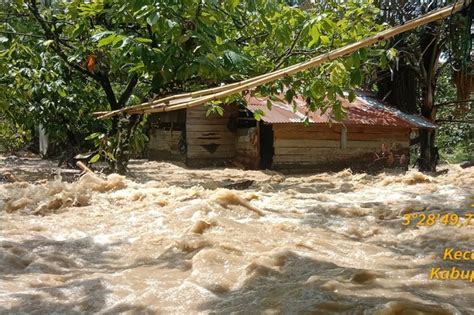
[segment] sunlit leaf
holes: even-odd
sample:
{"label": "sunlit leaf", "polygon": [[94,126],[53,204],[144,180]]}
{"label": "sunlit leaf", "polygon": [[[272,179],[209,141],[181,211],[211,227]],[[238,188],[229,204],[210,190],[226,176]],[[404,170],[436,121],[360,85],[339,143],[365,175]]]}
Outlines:
{"label": "sunlit leaf", "polygon": [[147,20],[147,22],[150,26],[154,26],[158,21],[160,17],[159,13],[155,12],[157,13],[154,13],[147,17],[146,22]]}
{"label": "sunlit leaf", "polygon": [[88,161],[91,163],[96,163],[100,158],[100,154],[96,154]]}
{"label": "sunlit leaf", "polygon": [[139,37],[134,39],[141,43],[151,43],[152,41],[152,39],[148,38]]}
{"label": "sunlit leaf", "polygon": [[116,38],[116,34],[112,34],[99,40],[97,45],[98,47],[102,47],[111,44]]}
{"label": "sunlit leaf", "polygon": [[258,109],[254,111],[254,118],[258,121],[260,121],[264,115],[264,112],[260,109]]}
{"label": "sunlit leaf", "polygon": [[270,110],[272,109],[272,101],[271,100],[267,100],[266,105],[269,111]]}

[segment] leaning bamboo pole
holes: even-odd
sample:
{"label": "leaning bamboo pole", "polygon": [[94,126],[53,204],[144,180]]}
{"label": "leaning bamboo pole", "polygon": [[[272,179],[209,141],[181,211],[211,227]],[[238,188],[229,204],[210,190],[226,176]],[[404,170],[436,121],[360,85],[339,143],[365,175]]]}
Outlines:
{"label": "leaning bamboo pole", "polygon": [[[318,56],[306,61],[272,72],[239,82],[214,88],[172,96],[151,102],[129,107],[100,116],[99,119],[109,118],[115,115],[123,112],[130,113],[151,113],[164,112],[195,107],[239,93],[277,80],[282,78],[320,65],[324,63],[352,53],[360,49],[390,38],[423,25],[439,20],[458,12],[466,6],[470,4],[471,0],[457,1],[454,5],[450,5],[438,10],[433,11],[399,26],[393,27],[357,42]],[[170,105],[171,100],[178,100],[175,104]]]}
{"label": "leaning bamboo pole", "polygon": [[[142,113],[143,110],[150,110],[167,106],[173,106],[188,102],[190,97],[192,99],[199,97],[217,93],[236,87],[253,82],[268,76],[268,73],[255,77],[251,78],[241,81],[234,83],[224,85],[207,89],[186,93],[169,96],[149,102],[145,102],[138,105],[128,107],[112,111],[107,111],[95,112],[91,114],[98,117],[98,119],[106,119],[114,116],[121,113],[126,112],[131,114]],[[290,66],[273,72],[271,73],[278,73],[286,71]],[[171,105],[170,102],[177,100],[176,103]],[[299,64],[291,66],[291,67],[295,67]]]}
{"label": "leaning bamboo pole", "polygon": [[[98,119],[106,119],[114,116],[121,113],[126,112],[132,114],[137,113],[141,113],[145,109],[149,110],[166,106],[174,106],[179,104],[188,102],[187,98],[194,98],[208,95],[213,94],[227,90],[236,87],[256,81],[265,77],[269,75],[268,73],[255,77],[251,78],[241,81],[234,83],[224,85],[207,89],[186,93],[169,96],[151,101],[142,103],[138,105],[128,107],[112,111],[108,111],[94,112],[93,115],[98,117]],[[282,73],[287,70],[291,67],[295,67],[299,65],[297,64],[292,66],[285,68],[272,72],[273,73]],[[170,105],[171,101],[179,100],[174,104]]]}

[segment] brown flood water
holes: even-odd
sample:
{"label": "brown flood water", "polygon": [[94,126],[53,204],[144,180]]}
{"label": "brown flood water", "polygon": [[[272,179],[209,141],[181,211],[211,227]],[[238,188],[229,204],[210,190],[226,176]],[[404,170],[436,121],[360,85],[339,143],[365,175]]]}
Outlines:
{"label": "brown flood water", "polygon": [[[301,176],[285,176],[278,173],[229,169],[190,170],[169,163],[134,162],[129,178],[112,175],[105,180],[86,175],[76,182],[69,183],[56,179],[37,183],[21,182],[0,185],[0,313],[69,314],[170,314],[218,313],[265,314],[474,314],[474,282],[462,280],[429,280],[431,267],[447,268],[454,266],[461,270],[474,270],[474,261],[452,262],[441,260],[445,247],[472,251],[474,226],[458,227],[436,224],[432,226],[402,226],[402,215],[415,209],[425,209],[438,213],[449,210],[462,216],[474,210],[474,168],[464,170],[453,164],[446,175],[431,177],[412,171],[405,174],[352,174],[348,171]],[[243,179],[256,181],[243,191],[221,188],[226,184]],[[0,168],[7,169],[12,166],[4,163]],[[26,162],[26,168],[35,166]]]}

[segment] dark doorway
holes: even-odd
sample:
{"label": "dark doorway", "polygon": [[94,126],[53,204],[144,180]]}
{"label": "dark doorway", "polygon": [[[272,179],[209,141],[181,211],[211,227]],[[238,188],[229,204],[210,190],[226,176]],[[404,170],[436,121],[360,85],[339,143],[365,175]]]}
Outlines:
{"label": "dark doorway", "polygon": [[273,158],[274,153],[273,142],[273,130],[271,124],[266,124],[260,121],[260,159],[260,168],[265,169],[271,169]]}

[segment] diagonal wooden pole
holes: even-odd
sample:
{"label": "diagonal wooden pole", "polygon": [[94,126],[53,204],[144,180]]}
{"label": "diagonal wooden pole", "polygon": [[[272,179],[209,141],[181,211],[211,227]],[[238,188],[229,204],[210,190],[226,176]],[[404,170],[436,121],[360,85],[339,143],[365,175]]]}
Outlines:
{"label": "diagonal wooden pole", "polygon": [[[282,78],[320,65],[324,63],[352,53],[360,49],[390,38],[415,28],[444,18],[459,11],[471,3],[471,0],[457,1],[454,5],[450,5],[438,10],[431,12],[411,21],[399,26],[393,27],[362,40],[308,60],[279,70],[239,82],[223,86],[169,97],[152,102],[129,107],[100,116],[99,119],[106,119],[123,112],[136,114],[139,113],[151,113],[164,112],[195,107],[239,93],[277,80]],[[170,103],[175,100],[174,104]]]}

